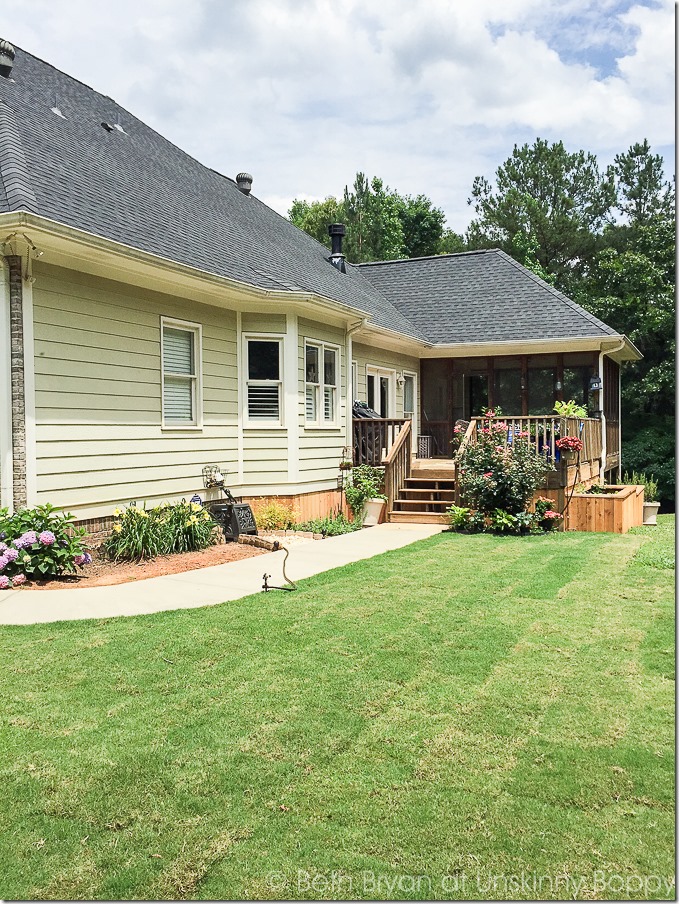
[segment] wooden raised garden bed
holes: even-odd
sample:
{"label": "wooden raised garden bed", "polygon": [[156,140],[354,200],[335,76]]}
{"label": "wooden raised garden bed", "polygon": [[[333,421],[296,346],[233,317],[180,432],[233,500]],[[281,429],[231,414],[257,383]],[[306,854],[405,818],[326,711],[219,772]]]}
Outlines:
{"label": "wooden raised garden bed", "polygon": [[572,531],[586,531],[626,533],[630,528],[643,525],[644,487],[639,485],[618,485],[607,487],[605,492],[595,494],[585,493],[574,493],[567,511],[564,529]]}

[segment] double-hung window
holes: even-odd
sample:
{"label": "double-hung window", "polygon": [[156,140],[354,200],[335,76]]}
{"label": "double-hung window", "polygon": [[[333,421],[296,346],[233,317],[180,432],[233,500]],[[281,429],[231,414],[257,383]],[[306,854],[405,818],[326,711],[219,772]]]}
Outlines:
{"label": "double-hung window", "polygon": [[338,418],[339,372],[339,352],[337,348],[320,343],[306,341],[305,346],[305,421],[307,425],[324,426],[335,426]]}
{"label": "double-hung window", "polygon": [[201,325],[161,318],[162,380],[162,411],[163,425],[173,427],[199,427],[202,415],[201,394]]}
{"label": "double-hung window", "polygon": [[282,422],[282,342],[280,338],[249,337],[245,339],[246,351],[246,404],[247,420],[251,426],[280,426]]}

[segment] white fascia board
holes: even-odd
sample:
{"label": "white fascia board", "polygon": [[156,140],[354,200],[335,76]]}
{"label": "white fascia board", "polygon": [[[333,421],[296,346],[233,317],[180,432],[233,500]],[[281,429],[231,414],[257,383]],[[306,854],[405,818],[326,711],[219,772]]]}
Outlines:
{"label": "white fascia board", "polygon": [[265,310],[274,311],[295,306],[302,315],[310,316],[316,308],[326,321],[329,316],[342,325],[370,316],[369,312],[309,291],[267,289],[210,273],[49,219],[23,211],[0,214],[0,244],[14,232],[31,232],[31,240],[43,252],[41,262],[73,269],[76,261],[79,269],[90,274],[120,281],[122,276],[129,283],[184,298],[188,291],[196,302],[245,311],[252,310],[260,312]]}
{"label": "white fascia board", "polygon": [[472,343],[438,344],[427,349],[421,354],[422,358],[459,358],[493,356],[505,356],[588,351],[605,351],[612,348],[622,351],[624,337],[617,335],[602,337],[571,337],[544,339],[528,339],[505,342],[496,341]]}

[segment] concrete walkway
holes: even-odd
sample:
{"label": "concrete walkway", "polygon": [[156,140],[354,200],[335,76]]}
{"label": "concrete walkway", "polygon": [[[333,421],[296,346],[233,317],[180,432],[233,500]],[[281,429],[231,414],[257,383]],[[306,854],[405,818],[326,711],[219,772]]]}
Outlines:
{"label": "concrete walkway", "polygon": [[[283,585],[282,564],[285,553],[278,551],[238,561],[187,572],[109,586],[43,590],[18,589],[0,592],[0,624],[10,625],[44,623],[67,620],[127,616],[211,605],[240,598],[261,591],[264,572],[271,575],[270,584]],[[444,529],[441,525],[417,524],[384,524],[337,537],[291,545],[286,566],[287,577],[295,581],[431,537]]]}

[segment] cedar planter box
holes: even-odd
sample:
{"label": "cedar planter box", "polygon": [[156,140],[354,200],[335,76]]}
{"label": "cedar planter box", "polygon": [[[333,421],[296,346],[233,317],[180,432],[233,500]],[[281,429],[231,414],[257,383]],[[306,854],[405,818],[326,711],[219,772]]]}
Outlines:
{"label": "cedar planter box", "polygon": [[641,526],[643,521],[644,487],[635,485],[619,485],[606,488],[607,492],[598,494],[574,493],[570,502],[564,526],[565,530],[625,533],[632,527]]}

